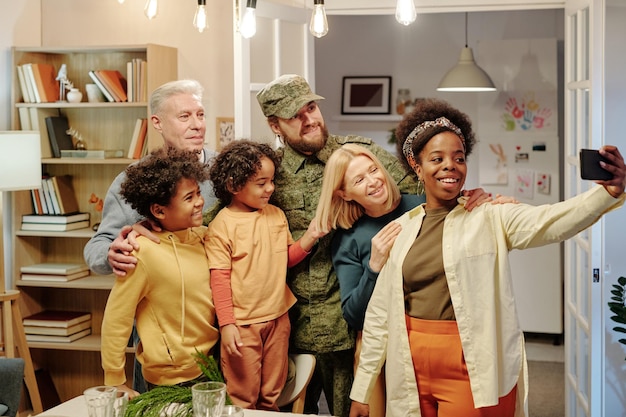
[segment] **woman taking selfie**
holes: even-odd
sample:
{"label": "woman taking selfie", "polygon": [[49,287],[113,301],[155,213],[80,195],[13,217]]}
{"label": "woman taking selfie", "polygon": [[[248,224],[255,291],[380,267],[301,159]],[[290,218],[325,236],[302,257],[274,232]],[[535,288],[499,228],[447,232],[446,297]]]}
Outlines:
{"label": "woman taking selfie", "polygon": [[523,333],[519,324],[513,292],[508,254],[510,250],[536,247],[568,239],[594,223],[605,213],[623,205],[626,180],[626,167],[618,148],[605,145],[600,151],[608,162],[601,166],[613,175],[611,180],[595,181],[600,185],[569,200],[549,205],[535,206],[524,204],[484,204],[469,212],[463,209],[464,199],[460,197],[467,173],[466,159],[476,143],[469,118],[442,100],[428,99],[418,102],[413,112],[406,116],[396,130],[398,147],[408,165],[425,185],[426,203],[406,213],[395,221],[403,227],[379,276],[365,316],[360,360],[351,392],[351,417],[367,416],[371,389],[383,364],[391,377],[387,379],[387,416],[463,417],[515,417],[527,415],[528,378]]}

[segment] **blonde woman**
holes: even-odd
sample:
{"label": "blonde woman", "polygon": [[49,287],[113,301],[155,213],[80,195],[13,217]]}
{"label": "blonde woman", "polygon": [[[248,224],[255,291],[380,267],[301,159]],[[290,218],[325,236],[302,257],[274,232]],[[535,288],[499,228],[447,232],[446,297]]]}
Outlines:
{"label": "blonde woman", "polygon": [[[355,144],[346,144],[333,152],[326,164],[321,194],[317,210],[318,230],[338,229],[332,241],[332,261],[339,281],[343,316],[351,328],[358,332],[354,361],[358,364],[361,335],[367,305],[375,285],[378,274],[385,263],[392,245],[400,230],[400,226],[392,220],[425,201],[422,195],[401,194],[394,180],[374,154],[366,148]],[[382,372],[369,403],[370,416],[385,416],[385,405],[384,376]],[[467,205],[468,211],[491,198],[479,188],[466,193],[472,196]]]}

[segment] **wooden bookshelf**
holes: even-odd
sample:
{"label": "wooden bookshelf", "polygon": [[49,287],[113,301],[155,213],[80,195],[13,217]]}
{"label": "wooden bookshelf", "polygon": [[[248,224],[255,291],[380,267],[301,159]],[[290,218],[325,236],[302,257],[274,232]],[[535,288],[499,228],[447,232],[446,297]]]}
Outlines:
{"label": "wooden bookshelf", "polygon": [[[42,147],[42,171],[50,175],[71,175],[80,211],[90,213],[91,225],[100,221],[100,214],[89,201],[92,192],[103,199],[111,182],[133,160],[125,158],[105,159],[65,158],[52,158],[44,117],[62,115],[68,118],[70,126],[78,130],[87,144],[87,149],[119,149],[128,150],[136,119],[149,117],[148,102],[116,103],[111,102],[91,103],[86,101],[85,84],[92,83],[88,70],[107,69],[118,70],[126,77],[126,63],[136,57],[147,61],[147,93],[166,82],[177,79],[177,49],[148,43],[147,45],[72,48],[52,47],[12,47],[13,69],[11,94],[12,102],[11,117],[12,129],[20,129],[19,111],[25,109],[39,128]],[[104,309],[115,277],[94,275],[67,282],[41,282],[20,280],[20,266],[45,262],[83,263],[83,248],[94,233],[91,227],[67,232],[20,231],[22,214],[34,213],[29,191],[12,192],[11,210],[3,213],[3,222],[12,226],[11,251],[12,275],[6,280],[21,291],[20,309],[24,317],[46,309],[89,311],[92,315],[92,334],[70,343],[29,342],[35,368],[48,369],[62,402],[81,394],[85,387],[103,384],[103,373],[100,362],[100,331]],[[83,103],[25,103],[15,67],[26,63],[51,63],[57,70],[66,63],[68,79],[83,92]],[[160,135],[150,126],[147,139],[149,150],[163,145]],[[127,348],[127,376],[132,377],[132,348]]]}

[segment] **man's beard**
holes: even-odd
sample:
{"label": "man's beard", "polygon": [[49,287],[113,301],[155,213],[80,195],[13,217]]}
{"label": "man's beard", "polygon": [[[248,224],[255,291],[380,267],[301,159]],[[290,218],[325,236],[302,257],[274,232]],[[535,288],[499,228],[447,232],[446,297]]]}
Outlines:
{"label": "man's beard", "polygon": [[324,148],[328,139],[329,134],[326,125],[320,126],[322,139],[314,141],[306,140],[301,137],[296,141],[294,141],[289,138],[285,137],[284,141],[292,147],[292,148],[300,153],[308,155],[314,154],[318,152]]}

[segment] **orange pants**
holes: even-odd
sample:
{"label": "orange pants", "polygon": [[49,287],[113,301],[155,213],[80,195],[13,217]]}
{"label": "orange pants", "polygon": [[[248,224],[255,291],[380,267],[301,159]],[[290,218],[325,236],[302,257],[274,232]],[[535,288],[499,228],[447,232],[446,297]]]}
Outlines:
{"label": "orange pants", "polygon": [[[384,364],[379,375],[375,382],[369,401],[369,417],[385,417],[386,411],[386,398],[385,375],[385,367]],[[356,373],[358,365],[362,342],[362,330],[357,333],[355,352],[354,368]]]}
{"label": "orange pants", "polygon": [[239,347],[242,357],[228,354],[224,348],[221,349],[221,360],[222,370],[227,386],[227,391],[233,403],[243,408],[278,411],[277,400],[285,384],[288,370],[288,350],[290,331],[291,327],[287,312],[276,319],[256,324],[237,326],[243,345]]}
{"label": "orange pants", "polygon": [[517,387],[513,388],[506,396],[500,398],[499,404],[491,407],[475,408],[457,325],[455,321],[431,320],[423,320],[406,316],[408,333],[419,396],[422,417],[513,417],[515,412]]}

